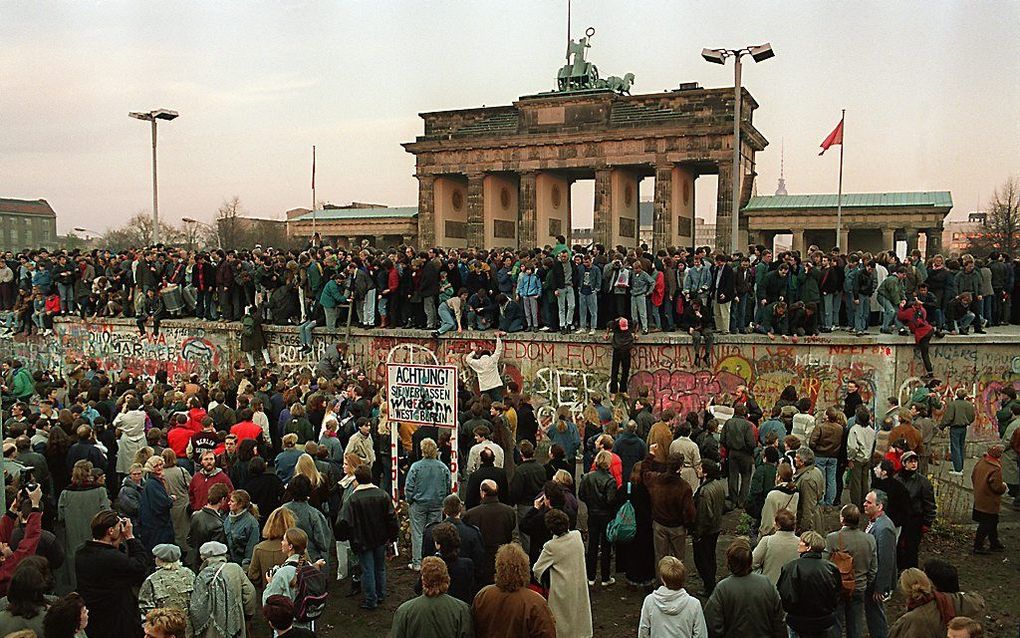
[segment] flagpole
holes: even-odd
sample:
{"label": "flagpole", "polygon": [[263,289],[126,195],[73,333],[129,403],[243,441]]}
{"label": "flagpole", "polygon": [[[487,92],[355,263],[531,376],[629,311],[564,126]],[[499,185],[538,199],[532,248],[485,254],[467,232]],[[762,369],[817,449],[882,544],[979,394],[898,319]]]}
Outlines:
{"label": "flagpole", "polygon": [[843,250],[847,250],[848,246],[840,246],[841,238],[842,216],[841,208],[842,190],[843,166],[843,160],[845,133],[845,109],[842,109],[841,122],[840,121],[841,133],[839,172],[837,202],[837,210],[836,243],[837,249]]}
{"label": "flagpole", "polygon": [[315,145],[312,143],[312,236],[310,239],[315,239]]}

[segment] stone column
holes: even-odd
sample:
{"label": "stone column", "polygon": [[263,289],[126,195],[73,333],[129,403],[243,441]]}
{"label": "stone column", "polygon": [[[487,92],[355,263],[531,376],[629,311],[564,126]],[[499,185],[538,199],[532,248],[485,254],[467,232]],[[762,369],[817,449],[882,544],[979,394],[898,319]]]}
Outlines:
{"label": "stone column", "polygon": [[467,247],[472,248],[485,248],[484,215],[484,173],[473,173],[468,175],[467,200]]}
{"label": "stone column", "polygon": [[537,246],[537,227],[536,174],[533,170],[519,174],[519,223],[518,236],[519,246],[523,249],[530,249]]}
{"label": "stone column", "polygon": [[732,210],[732,167],[730,161],[718,163],[717,210],[715,248],[729,253],[730,247],[733,219]]}
{"label": "stone column", "polygon": [[593,239],[595,243],[605,246],[608,250],[612,248],[611,244],[613,219],[611,200],[612,191],[611,180],[611,170],[607,169],[595,170]]}
{"label": "stone column", "polygon": [[804,229],[794,229],[792,233],[792,244],[791,246],[792,250],[800,253],[802,257],[806,257],[805,252],[806,248],[805,243],[805,233]]}
{"label": "stone column", "polygon": [[942,249],[943,228],[941,225],[934,228],[929,228],[924,231],[927,239],[926,244],[926,251],[925,258],[929,259],[935,255],[941,253]]}
{"label": "stone column", "polygon": [[907,254],[909,255],[910,251],[918,248],[918,229],[909,227],[904,229],[907,248]]}
{"label": "stone column", "polygon": [[435,231],[435,208],[434,187],[435,177],[431,175],[418,175],[419,184],[418,209],[418,248],[423,249],[434,247],[436,242]]}
{"label": "stone column", "polygon": [[895,233],[896,229],[887,227],[882,229],[883,237],[883,250],[889,251],[895,249]]}
{"label": "stone column", "polygon": [[670,165],[656,167],[653,218],[653,237],[652,248],[653,252],[663,249],[667,249],[672,245],[676,232],[674,228],[674,221],[672,195],[673,191],[672,176],[674,167]]}
{"label": "stone column", "polygon": [[845,225],[841,227],[838,239],[838,243],[840,251],[845,254],[849,252],[849,235],[850,229]]}

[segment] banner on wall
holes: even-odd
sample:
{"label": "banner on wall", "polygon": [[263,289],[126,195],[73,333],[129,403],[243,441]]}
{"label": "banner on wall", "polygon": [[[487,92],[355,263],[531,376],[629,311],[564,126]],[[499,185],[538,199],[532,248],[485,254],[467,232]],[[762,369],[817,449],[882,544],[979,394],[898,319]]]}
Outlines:
{"label": "banner on wall", "polygon": [[458,456],[457,384],[458,369],[454,366],[427,365],[404,363],[387,363],[387,419],[390,425],[391,443],[391,485],[393,501],[399,500],[399,432],[401,425],[432,426],[451,429],[451,472],[453,479],[452,491],[457,492]]}

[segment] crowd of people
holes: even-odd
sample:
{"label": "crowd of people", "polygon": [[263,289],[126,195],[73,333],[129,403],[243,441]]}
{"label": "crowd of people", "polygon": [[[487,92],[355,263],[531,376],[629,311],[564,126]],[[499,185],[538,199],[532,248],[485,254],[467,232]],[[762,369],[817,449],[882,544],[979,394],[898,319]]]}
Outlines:
{"label": "crowd of people", "polygon": [[[644,331],[683,329],[697,337],[698,362],[710,363],[712,334],[753,331],[789,340],[846,325],[865,333],[872,293],[884,310],[881,329],[912,331],[923,354],[935,331],[977,331],[1011,318],[1012,264],[1002,261],[896,259],[895,254],[773,253],[755,246],[748,255],[571,249],[562,242],[543,251],[342,251],[312,243],[305,251],[191,252],[159,247],[136,251],[9,255],[0,273],[5,325],[13,332],[51,329],[55,315],[134,316],[142,332],[172,315],[239,322],[247,362],[176,378],[105,369],[95,360],[73,361],[58,373],[12,357],[2,362],[3,465],[8,511],[0,523],[0,633],[66,638],[309,636],[338,596],[355,597],[366,616],[396,597],[407,598],[392,614],[391,636],[591,637],[597,633],[591,593],[615,587],[642,594],[638,637],[837,636],[982,636],[984,600],[961,586],[953,564],[919,557],[937,514],[930,472],[944,436],[948,438],[954,475],[963,475],[967,432],[976,420],[973,399],[963,390],[944,403],[940,381],[929,376],[903,404],[893,397],[882,403],[851,378],[837,405],[818,405],[789,385],[772,405],[761,406],[746,386],[684,414],[662,409],[648,388],[626,387],[632,347]],[[497,331],[495,349],[467,353],[458,382],[458,430],[390,421],[384,385],[346,359],[344,343],[330,345],[316,366],[283,372],[269,364],[260,330],[263,323],[299,324],[306,344],[319,321],[333,327],[348,308],[363,326]],[[581,406],[547,406],[498,372],[504,334],[524,330],[604,330],[614,352],[610,393]],[[973,467],[975,555],[1004,551],[997,525],[1004,493],[1020,508],[1020,398],[1004,387],[998,417],[1000,438]],[[393,585],[396,555],[415,578],[417,598]],[[980,272],[1010,273],[985,294]],[[886,604],[898,594],[908,611],[887,619]],[[723,517],[739,512],[737,537]],[[970,293],[964,315],[952,305]],[[719,579],[720,549],[727,576]],[[394,468],[390,437],[398,440]]]}
{"label": "crowd of people", "polygon": [[[336,327],[342,318],[362,327],[423,328],[438,336],[454,330],[594,332],[610,320],[624,316],[643,333],[658,331],[697,333],[710,349],[714,335],[751,332],[793,339],[840,330],[863,336],[874,325],[883,333],[913,334],[929,371],[928,342],[943,334],[983,333],[986,327],[1020,322],[1020,304],[1012,305],[1020,264],[997,251],[980,260],[968,254],[947,258],[938,253],[924,260],[916,249],[903,260],[893,251],[871,252],[810,249],[776,253],[762,245],[749,246],[747,252],[730,254],[707,247],[660,249],[568,245],[564,237],[541,249],[414,249],[405,245],[385,250],[331,248],[316,235],[304,250],[279,250],[257,246],[250,250],[192,250],[164,245],[113,252],[108,250],[7,252],[0,262],[0,310],[4,337],[52,331],[52,318],[61,315],[134,318],[141,334],[157,334],[163,318],[188,316],[207,321],[243,321],[250,338],[263,323],[301,326],[302,343],[309,347],[314,326]],[[249,352],[260,353],[260,338],[249,339]]]}

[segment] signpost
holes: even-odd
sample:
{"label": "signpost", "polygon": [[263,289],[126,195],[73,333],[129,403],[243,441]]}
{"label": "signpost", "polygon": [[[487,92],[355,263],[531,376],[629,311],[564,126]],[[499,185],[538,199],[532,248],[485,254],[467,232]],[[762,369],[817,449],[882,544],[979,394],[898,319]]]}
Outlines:
{"label": "signpost", "polygon": [[387,418],[390,424],[391,444],[391,474],[392,496],[396,502],[398,495],[398,461],[399,427],[402,423],[432,426],[451,429],[451,469],[453,494],[457,492],[458,458],[457,381],[457,368],[453,366],[427,365],[404,363],[387,363]]}

